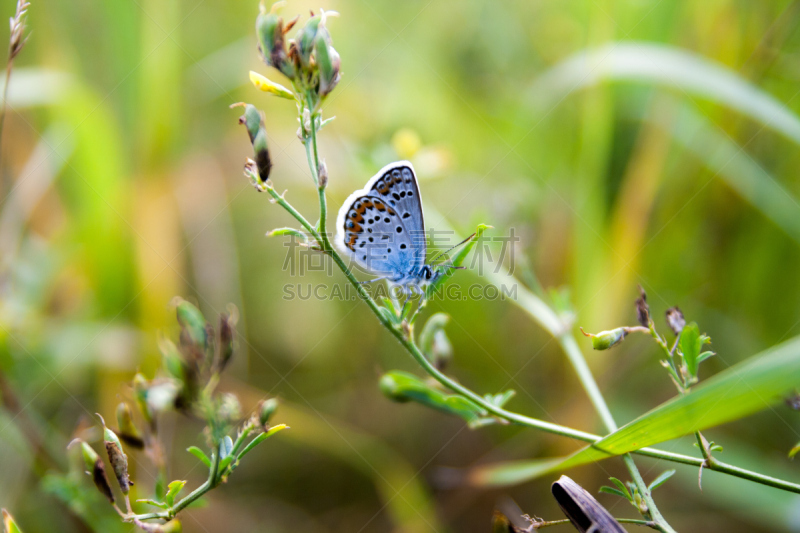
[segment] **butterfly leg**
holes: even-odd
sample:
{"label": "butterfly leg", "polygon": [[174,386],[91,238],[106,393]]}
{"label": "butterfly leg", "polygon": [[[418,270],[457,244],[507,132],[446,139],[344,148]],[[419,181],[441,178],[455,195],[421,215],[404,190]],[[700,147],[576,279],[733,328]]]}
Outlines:
{"label": "butterfly leg", "polygon": [[409,300],[410,299],[406,298],[403,306],[399,316],[402,317],[404,317],[406,313],[406,310],[409,304]]}
{"label": "butterfly leg", "polygon": [[386,279],[390,276],[383,276],[368,280],[360,281],[357,283],[364,285],[368,284],[385,279]]}

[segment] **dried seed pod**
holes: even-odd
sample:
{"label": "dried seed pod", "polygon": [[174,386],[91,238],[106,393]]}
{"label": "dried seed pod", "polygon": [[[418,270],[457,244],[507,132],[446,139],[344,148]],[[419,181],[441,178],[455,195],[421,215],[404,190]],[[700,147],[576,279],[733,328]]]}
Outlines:
{"label": "dried seed pod", "polygon": [[258,171],[258,177],[262,184],[266,182],[269,177],[272,165],[267,142],[267,136],[263,114],[254,106],[250,104],[240,103],[236,103],[230,107],[245,107],[245,112],[239,119],[239,123],[246,127],[255,155],[255,159]]}
{"label": "dried seed pod", "polygon": [[625,533],[625,530],[601,504],[588,492],[567,476],[562,476],[559,480],[553,483],[551,490],[554,497],[564,513],[573,525],[582,533],[590,531],[594,533]]}
{"label": "dried seed pod", "polygon": [[226,367],[230,361],[234,353],[235,345],[235,327],[239,317],[237,308],[233,304],[229,304],[226,312],[220,313],[219,320],[217,352],[215,367],[217,372],[222,372]]}
{"label": "dried seed pod", "polygon": [[647,303],[647,298],[646,294],[644,290],[640,284],[639,289],[640,293],[640,297],[635,301],[636,306],[637,320],[640,325],[644,327],[649,327],[650,318],[649,311],[649,307]]}
{"label": "dried seed pod", "polygon": [[120,441],[117,435],[106,426],[102,417],[98,414],[104,426],[104,442],[111,466],[114,472],[120,488],[123,494],[128,494],[133,483],[129,478],[127,457],[124,452]]}
{"label": "dried seed pod", "polygon": [[320,189],[324,189],[327,185],[328,181],[328,172],[327,165],[324,159],[320,164],[318,168],[318,179],[319,177],[318,186]]}
{"label": "dried seed pod", "polygon": [[83,459],[87,474],[92,476],[94,484],[101,493],[113,504],[115,500],[103,463],[99,456],[86,442],[81,439],[75,439],[68,445],[68,449],[75,445],[80,445]]}
{"label": "dried seed pod", "polygon": [[261,12],[256,19],[256,32],[259,43],[259,49],[266,64],[279,70],[290,79],[295,78],[295,69],[292,63],[288,61],[284,38],[285,33],[293,26],[296,20],[291,21],[284,29],[283,19],[276,14],[277,9],[283,3],[279,2],[274,4],[270,12]]}
{"label": "dried seed pod", "polygon": [[667,309],[666,314],[666,320],[668,325],[675,335],[679,335],[683,329],[686,325],[686,321],[680,309],[676,306],[671,308]]}

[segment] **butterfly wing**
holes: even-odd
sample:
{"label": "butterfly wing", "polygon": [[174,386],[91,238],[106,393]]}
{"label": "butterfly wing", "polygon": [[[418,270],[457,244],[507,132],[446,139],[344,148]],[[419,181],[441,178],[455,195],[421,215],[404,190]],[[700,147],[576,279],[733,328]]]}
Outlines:
{"label": "butterfly wing", "polygon": [[341,250],[370,272],[377,275],[384,275],[394,282],[405,282],[424,262],[426,255],[426,244],[424,232],[424,223],[418,186],[413,168],[409,162],[401,161],[386,166],[371,179],[364,188],[352,194],[345,202],[338,214],[336,243]]}

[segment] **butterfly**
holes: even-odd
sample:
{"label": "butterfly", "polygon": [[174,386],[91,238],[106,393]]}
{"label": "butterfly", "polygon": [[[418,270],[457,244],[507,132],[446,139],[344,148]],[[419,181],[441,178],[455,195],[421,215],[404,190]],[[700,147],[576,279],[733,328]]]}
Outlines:
{"label": "butterfly", "polygon": [[434,260],[426,264],[427,248],[423,210],[415,170],[409,161],[398,161],[385,166],[367,182],[364,188],[356,191],[350,195],[339,210],[335,243],[340,250],[371,274],[379,276],[369,282],[385,279],[394,284],[404,286],[408,294],[409,289],[419,290],[436,279],[442,271],[437,267],[456,268],[452,265],[435,265]]}

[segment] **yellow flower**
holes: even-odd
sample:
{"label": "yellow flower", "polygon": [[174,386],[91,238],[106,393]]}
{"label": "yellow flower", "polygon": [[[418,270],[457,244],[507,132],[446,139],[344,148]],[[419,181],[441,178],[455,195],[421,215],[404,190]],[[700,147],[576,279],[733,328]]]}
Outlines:
{"label": "yellow flower", "polygon": [[253,71],[250,71],[250,81],[259,89],[265,92],[271,93],[280,97],[292,100],[295,100],[295,94],[285,87],[270,80],[264,76]]}

